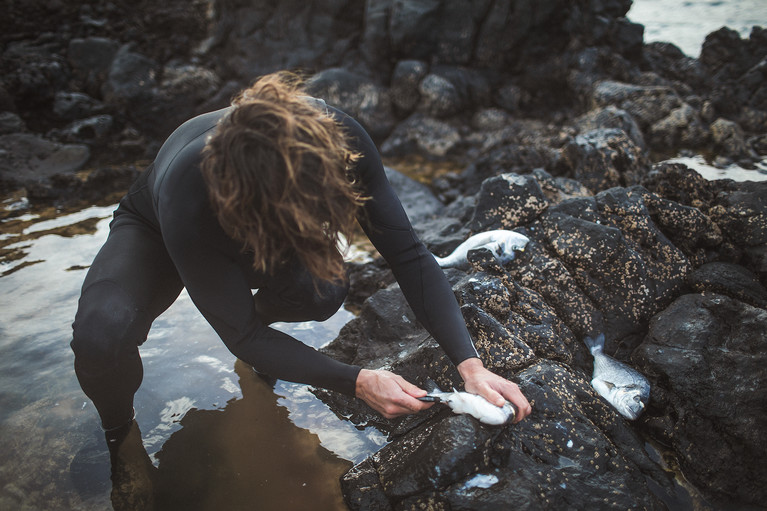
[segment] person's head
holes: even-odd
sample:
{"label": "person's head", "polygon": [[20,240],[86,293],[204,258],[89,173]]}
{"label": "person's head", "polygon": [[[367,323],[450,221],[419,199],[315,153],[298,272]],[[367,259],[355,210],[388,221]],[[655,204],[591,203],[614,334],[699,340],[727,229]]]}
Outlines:
{"label": "person's head", "polygon": [[350,148],[342,127],[304,93],[295,77],[286,73],[275,73],[261,78],[234,99],[232,109],[220,122],[204,149],[201,169],[209,189],[213,208],[222,227],[232,237],[254,252],[254,269],[267,272],[296,256],[316,278],[326,280],[344,278],[342,259],[338,255],[339,235],[349,237],[354,225],[356,210],[364,202],[347,173],[357,156]]}

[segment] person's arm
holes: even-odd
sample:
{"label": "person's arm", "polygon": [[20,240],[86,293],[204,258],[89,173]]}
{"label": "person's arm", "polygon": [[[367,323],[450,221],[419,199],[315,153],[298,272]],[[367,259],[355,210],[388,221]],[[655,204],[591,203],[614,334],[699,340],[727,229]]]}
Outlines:
{"label": "person's arm", "polygon": [[433,256],[417,236],[401,203],[386,176],[380,156],[374,144],[365,131],[353,120],[346,118],[346,122],[356,149],[363,155],[356,164],[357,176],[364,192],[371,199],[366,202],[360,215],[360,224],[370,240],[389,265],[407,301],[418,320],[440,345],[456,366],[467,359],[478,357],[451,286]]}
{"label": "person's arm", "polygon": [[262,373],[279,379],[331,389],[354,396],[359,367],[344,364],[325,355],[286,334],[267,326],[256,314],[252,292],[238,259],[239,245],[224,234],[208,205],[202,178],[192,170],[180,183],[174,183],[171,176],[165,186],[184,188],[165,195],[162,199],[160,221],[161,228],[167,249],[193,302],[233,354]]}
{"label": "person's arm", "polygon": [[[357,174],[365,191],[371,198],[365,205],[360,222],[368,237],[390,266],[392,271],[416,317],[441,346],[458,369],[465,383],[466,390],[481,395],[495,404],[502,405],[504,398],[513,403],[518,411],[515,421],[521,420],[531,412],[529,403],[516,385],[484,368],[472,341],[453,291],[443,272],[430,252],[418,238],[399,200],[387,179],[380,156],[373,142],[361,126],[347,116],[342,116],[356,148],[363,155],[357,163]],[[412,403],[406,398],[402,413]],[[360,395],[360,382],[358,377],[357,394]],[[409,392],[410,396],[420,397],[413,392]]]}

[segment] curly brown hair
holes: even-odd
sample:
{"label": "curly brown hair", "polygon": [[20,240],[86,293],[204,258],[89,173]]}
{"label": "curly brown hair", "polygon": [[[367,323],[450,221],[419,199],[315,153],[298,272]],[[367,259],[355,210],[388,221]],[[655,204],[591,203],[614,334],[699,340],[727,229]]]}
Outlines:
{"label": "curly brown hair", "polygon": [[271,272],[296,256],[316,278],[329,281],[345,280],[345,274],[338,248],[342,236],[350,239],[358,209],[365,201],[349,175],[349,170],[358,156],[349,146],[343,127],[306,95],[297,76],[284,72],[263,76],[250,87],[240,92],[206,144],[201,167],[219,223],[228,234],[254,253],[253,266],[258,271]]}

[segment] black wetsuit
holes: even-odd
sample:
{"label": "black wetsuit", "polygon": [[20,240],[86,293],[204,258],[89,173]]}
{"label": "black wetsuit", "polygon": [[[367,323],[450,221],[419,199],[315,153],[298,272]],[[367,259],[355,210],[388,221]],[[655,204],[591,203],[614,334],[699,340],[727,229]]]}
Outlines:
{"label": "black wetsuit", "polygon": [[[211,209],[206,186],[199,168],[201,149],[226,109],[197,116],[180,126],[163,145],[152,165],[142,174],[116,210],[108,239],[92,264],[84,283],[72,334],[76,373],[85,392],[94,402],[106,428],[120,425],[132,411],[132,400],[144,374],[137,347],[144,342],[153,320],[174,302],[184,286],[192,300],[234,355],[271,377],[332,389],[354,396],[358,367],[340,363],[267,325],[275,321],[323,320],[335,313],[345,299],[346,287],[327,284],[316,290],[308,273],[298,264],[290,265],[271,276],[253,270],[251,257],[221,229]],[[363,155],[356,165],[356,177],[369,199],[358,215],[367,236],[389,264],[416,317],[435,338],[455,364],[477,355],[448,281],[425,246],[418,240],[398,199],[387,180],[379,154],[369,136],[356,121],[334,108],[327,111],[347,128],[352,147]]]}

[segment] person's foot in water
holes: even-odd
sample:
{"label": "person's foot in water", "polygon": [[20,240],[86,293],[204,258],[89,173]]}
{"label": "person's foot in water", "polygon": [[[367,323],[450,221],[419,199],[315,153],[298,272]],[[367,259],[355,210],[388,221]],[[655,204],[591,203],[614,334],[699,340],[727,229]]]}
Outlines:
{"label": "person's foot in water", "polygon": [[140,429],[134,419],[128,424],[105,432],[106,439],[110,455],[112,488],[111,495],[112,504],[115,511],[132,510],[154,510],[154,489],[153,480],[157,469],[153,465],[143,445]]}

